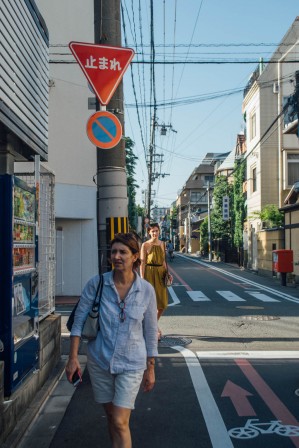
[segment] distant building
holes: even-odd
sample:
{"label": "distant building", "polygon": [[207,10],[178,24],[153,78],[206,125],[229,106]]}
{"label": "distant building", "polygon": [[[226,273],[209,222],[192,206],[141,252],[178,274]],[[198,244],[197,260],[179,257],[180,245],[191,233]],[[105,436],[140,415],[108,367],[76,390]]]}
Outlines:
{"label": "distant building", "polygon": [[176,202],[176,205],[178,209],[178,216],[177,218],[179,229],[180,250],[185,247],[188,252],[195,252],[199,250],[199,234],[198,230],[200,221],[208,214],[208,197],[207,193],[208,186],[213,186],[214,180],[214,166],[215,160],[223,155],[220,153],[207,153],[201,164],[196,168],[194,170],[178,195]]}

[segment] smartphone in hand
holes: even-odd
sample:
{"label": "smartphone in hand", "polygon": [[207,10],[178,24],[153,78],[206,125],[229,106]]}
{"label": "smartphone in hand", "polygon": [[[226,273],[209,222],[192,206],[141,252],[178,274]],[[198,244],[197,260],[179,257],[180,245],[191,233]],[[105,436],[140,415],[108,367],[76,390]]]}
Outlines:
{"label": "smartphone in hand", "polygon": [[78,370],[73,374],[72,379],[72,383],[74,387],[78,386],[82,381],[82,377],[80,372]]}

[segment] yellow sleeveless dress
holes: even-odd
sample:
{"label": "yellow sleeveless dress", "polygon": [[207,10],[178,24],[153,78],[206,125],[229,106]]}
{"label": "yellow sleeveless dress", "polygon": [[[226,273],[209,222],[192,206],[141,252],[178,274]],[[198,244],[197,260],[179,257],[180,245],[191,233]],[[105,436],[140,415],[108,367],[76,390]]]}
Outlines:
{"label": "yellow sleeveless dress", "polygon": [[168,295],[167,288],[164,284],[164,276],[166,271],[163,265],[165,258],[165,251],[163,250],[163,246],[157,245],[153,245],[150,251],[147,255],[145,270],[144,278],[154,287],[156,293],[157,305],[157,309],[166,309],[168,305]]}

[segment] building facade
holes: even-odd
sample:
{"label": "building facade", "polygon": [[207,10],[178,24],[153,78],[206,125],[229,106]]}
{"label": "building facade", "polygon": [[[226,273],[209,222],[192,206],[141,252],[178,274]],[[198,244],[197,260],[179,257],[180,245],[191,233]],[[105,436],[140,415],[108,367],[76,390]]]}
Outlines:
{"label": "building facade", "polygon": [[97,252],[96,200],[97,188],[93,180],[96,173],[96,147],[91,144],[86,135],[86,123],[94,111],[89,109],[88,104],[89,98],[94,97],[80,68],[71,54],[68,45],[71,41],[88,42],[94,42],[94,0],[87,0],[82,9],[82,2],[77,0],[58,1],[36,0],[37,4],[48,25],[50,39],[49,120],[49,166],[54,170],[56,181],[55,204],[56,228],[56,295],[72,295],[79,296],[84,285],[88,279],[98,271]]}
{"label": "building facade", "polygon": [[248,267],[254,270],[259,270],[258,242],[259,238],[258,234],[263,228],[263,223],[257,214],[266,206],[273,203],[278,208],[282,206],[287,195],[295,181],[299,179],[299,146],[297,136],[283,133],[284,126],[287,115],[286,101],[294,90],[295,72],[299,69],[299,64],[293,61],[299,47],[299,18],[296,18],[271,58],[270,63],[265,66],[261,63],[254,73],[245,91],[242,109],[246,121],[247,169],[247,212],[248,216],[245,240],[248,240]]}

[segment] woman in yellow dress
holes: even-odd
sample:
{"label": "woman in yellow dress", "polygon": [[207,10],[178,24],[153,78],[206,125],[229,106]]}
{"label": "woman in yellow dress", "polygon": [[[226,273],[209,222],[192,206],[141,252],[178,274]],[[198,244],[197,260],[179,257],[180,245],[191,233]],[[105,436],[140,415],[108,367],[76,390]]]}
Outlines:
{"label": "woman in yellow dress", "polygon": [[[167,288],[164,283],[164,277],[166,272],[165,251],[165,243],[159,240],[160,229],[158,223],[154,223],[149,225],[148,231],[150,239],[142,244],[141,251],[141,257],[140,276],[149,282],[154,288],[156,293],[157,307],[157,319],[159,320],[168,305],[168,293]],[[158,334],[158,338],[160,341],[162,334],[160,328]]]}

